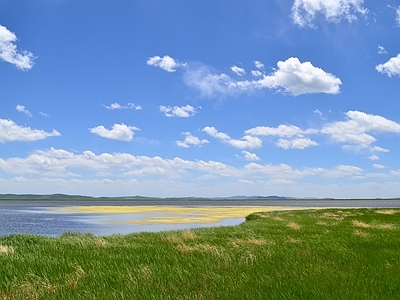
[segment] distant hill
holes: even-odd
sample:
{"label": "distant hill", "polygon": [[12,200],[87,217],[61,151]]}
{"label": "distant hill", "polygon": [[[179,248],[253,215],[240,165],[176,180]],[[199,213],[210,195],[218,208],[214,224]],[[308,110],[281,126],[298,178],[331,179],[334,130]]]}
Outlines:
{"label": "distant hill", "polygon": [[[59,201],[89,201],[94,200],[125,201],[133,201],[137,200],[148,201],[156,200],[171,201],[176,201],[178,200],[187,201],[216,200],[214,201],[223,200],[286,200],[359,200],[364,200],[362,199],[343,199],[327,198],[305,197],[298,197],[300,198],[273,195],[267,196],[248,196],[240,195],[228,197],[165,197],[167,198],[156,197],[138,196],[140,195],[132,196],[108,197],[97,197],[78,195],[56,194],[43,195],[33,194],[0,194],[0,200],[19,200],[30,201],[39,200],[44,201],[48,200]],[[400,198],[374,198],[377,200],[399,200]]]}

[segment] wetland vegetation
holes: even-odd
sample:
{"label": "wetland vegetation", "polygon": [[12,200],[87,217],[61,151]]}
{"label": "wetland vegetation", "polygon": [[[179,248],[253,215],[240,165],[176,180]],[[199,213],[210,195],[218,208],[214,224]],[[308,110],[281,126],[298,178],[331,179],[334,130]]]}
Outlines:
{"label": "wetland vegetation", "polygon": [[123,235],[99,236],[67,232],[57,237],[26,235],[13,235],[0,237],[0,299],[233,299],[398,299],[400,294],[400,209],[387,209],[331,209],[263,212],[249,215],[247,221],[237,226]]}

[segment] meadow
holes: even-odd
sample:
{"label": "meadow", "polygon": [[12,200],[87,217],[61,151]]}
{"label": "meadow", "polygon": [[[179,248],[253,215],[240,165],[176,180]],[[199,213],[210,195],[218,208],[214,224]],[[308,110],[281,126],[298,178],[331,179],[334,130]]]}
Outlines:
{"label": "meadow", "polygon": [[121,235],[100,236],[67,232],[57,237],[29,235],[13,235],[0,237],[0,299],[233,299],[400,299],[400,209],[309,209],[305,210],[257,212],[250,214],[242,224],[235,226]]}

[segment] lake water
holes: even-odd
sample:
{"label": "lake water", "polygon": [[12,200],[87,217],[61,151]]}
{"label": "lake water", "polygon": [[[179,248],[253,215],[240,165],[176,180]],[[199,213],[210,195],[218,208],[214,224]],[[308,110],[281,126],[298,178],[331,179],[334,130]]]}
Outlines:
{"label": "lake water", "polygon": [[201,200],[191,201],[179,200],[169,201],[157,200],[149,202],[145,201],[77,201],[6,201],[0,200],[0,236],[15,234],[33,234],[51,236],[56,236],[68,231],[72,232],[89,233],[102,236],[116,234],[124,234],[147,231],[159,231],[185,229],[203,227],[228,226],[237,225],[243,222],[246,218],[227,218],[215,223],[158,224],[132,224],[132,220],[142,220],[147,218],[162,217],[152,214],[71,214],[57,212],[57,209],[80,205],[89,206],[110,205],[119,206],[152,205],[156,206],[173,205],[185,207],[214,206],[266,206],[315,207],[355,207],[400,208],[400,200],[275,200],[271,201],[259,200]]}
{"label": "lake water", "polygon": [[153,232],[204,227],[226,226],[237,225],[245,221],[245,218],[227,218],[215,223],[194,223],[172,224],[132,224],[132,221],[139,221],[157,217],[157,214],[74,214],[52,213],[54,207],[17,206],[17,207],[4,209],[0,208],[0,236],[15,234],[31,234],[51,236],[57,236],[65,232],[91,233],[95,235],[102,236],[116,234],[126,234],[138,232]]}

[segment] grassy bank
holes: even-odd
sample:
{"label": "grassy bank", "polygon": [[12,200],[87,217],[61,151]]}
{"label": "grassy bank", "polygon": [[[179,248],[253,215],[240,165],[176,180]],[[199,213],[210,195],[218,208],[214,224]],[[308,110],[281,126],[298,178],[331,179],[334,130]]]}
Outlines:
{"label": "grassy bank", "polygon": [[239,226],[139,234],[98,237],[88,234],[66,233],[57,238],[17,235],[0,238],[0,299],[316,299],[400,299],[400,209],[325,209],[320,210],[280,211],[251,214],[246,222]]}

